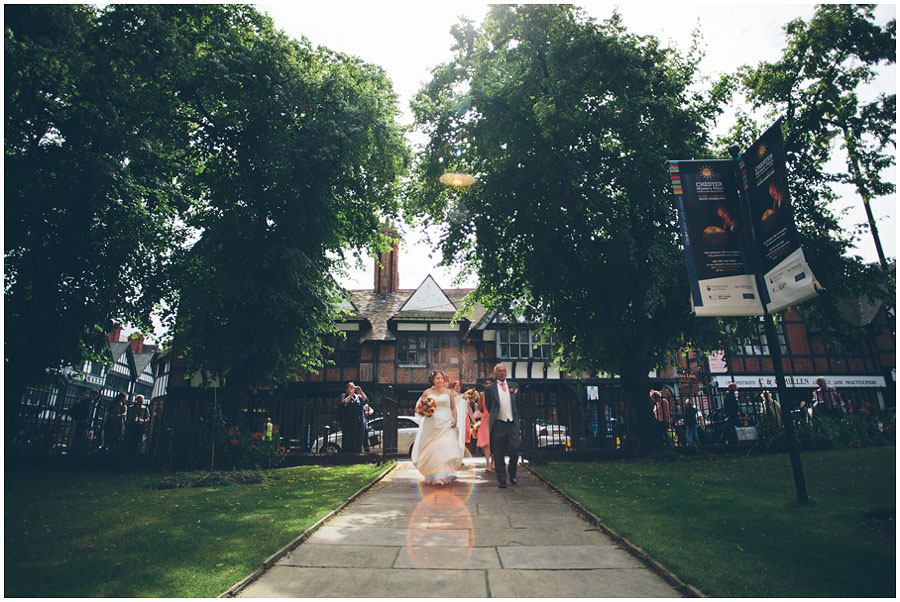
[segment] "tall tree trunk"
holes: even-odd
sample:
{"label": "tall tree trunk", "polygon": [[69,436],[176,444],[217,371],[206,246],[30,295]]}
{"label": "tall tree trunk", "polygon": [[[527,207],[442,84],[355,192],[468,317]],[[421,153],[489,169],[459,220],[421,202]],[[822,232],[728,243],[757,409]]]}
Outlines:
{"label": "tall tree trunk", "polygon": [[[628,352],[628,361],[624,363],[626,367],[620,375],[622,387],[626,397],[626,405],[628,409],[628,431],[631,436],[637,438],[638,445],[643,448],[653,448],[661,446],[663,440],[660,436],[657,422],[652,412],[652,405],[649,395],[650,386],[649,371],[649,346],[638,344]],[[635,335],[634,341],[645,341],[646,337]]]}
{"label": "tall tree trunk", "polygon": [[225,417],[227,422],[231,424],[237,424],[241,418],[243,405],[248,396],[252,382],[243,374],[235,372],[228,376],[225,382],[225,386],[220,389],[218,399],[222,412]]}

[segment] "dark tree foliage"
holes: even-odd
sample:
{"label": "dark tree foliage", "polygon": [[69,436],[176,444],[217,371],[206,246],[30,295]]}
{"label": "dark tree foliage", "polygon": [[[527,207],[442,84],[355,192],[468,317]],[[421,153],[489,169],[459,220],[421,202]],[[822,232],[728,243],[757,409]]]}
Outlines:
{"label": "dark tree foliage", "polygon": [[321,350],[324,335],[334,332],[341,290],[332,277],[344,249],[374,248],[379,239],[379,216],[396,213],[395,184],[408,159],[402,130],[396,123],[396,97],[383,70],[357,59],[290,39],[273,28],[269,19],[245,7],[203,9],[215,16],[203,25],[203,37],[217,53],[192,57],[187,84],[195,86],[184,99],[186,113],[195,123],[193,149],[198,167],[187,183],[200,202],[187,221],[203,234],[181,261],[180,290],[174,343],[192,371],[225,378],[225,410],[233,410],[250,386],[271,386],[289,379],[301,368],[314,369],[322,365]]}
{"label": "dark tree foliage", "polygon": [[[520,314],[556,335],[555,354],[568,371],[604,371],[619,374],[630,402],[632,428],[646,442],[652,439],[648,373],[663,361],[666,353],[685,344],[685,335],[716,334],[716,323],[691,321],[687,279],[674,205],[670,199],[666,159],[705,156],[706,126],[715,113],[715,103],[689,93],[696,61],[660,46],[654,37],[628,34],[617,16],[599,24],[568,5],[494,6],[480,29],[466,23],[454,28],[455,60],[437,67],[413,103],[417,123],[430,137],[416,165],[416,180],[408,196],[408,208],[441,227],[444,263],[470,267],[480,280],[472,297],[489,307]],[[438,180],[442,172],[464,170],[475,176],[476,184],[465,190],[444,189]]]}
{"label": "dark tree foliage", "polygon": [[[408,159],[402,131],[395,123],[396,98],[383,71],[360,60],[288,39],[252,7],[236,5],[144,5],[110,5],[102,10],[76,5],[6,6],[5,271],[7,399],[19,400],[26,384],[63,365],[78,365],[90,353],[99,360],[108,328],[116,321],[150,329],[150,315],[162,300],[176,348],[191,369],[226,378],[236,396],[249,385],[270,385],[300,368],[318,365],[322,334],[332,330],[340,291],[330,274],[341,267],[342,250],[371,248],[380,242],[378,216],[395,212],[394,186]],[[7,423],[13,429],[15,404],[10,402]]]}
{"label": "dark tree foliage", "polygon": [[106,335],[114,321],[149,328],[154,303],[170,295],[169,272],[173,251],[184,239],[175,217],[187,204],[174,181],[182,169],[187,130],[175,122],[160,122],[158,115],[171,115],[175,100],[158,78],[152,49],[120,43],[124,32],[101,20],[93,7],[73,5],[6,5],[5,12],[5,233],[4,262],[6,417],[8,432],[15,428],[17,403],[27,383],[39,381],[64,365],[78,365],[87,357],[102,361]]}

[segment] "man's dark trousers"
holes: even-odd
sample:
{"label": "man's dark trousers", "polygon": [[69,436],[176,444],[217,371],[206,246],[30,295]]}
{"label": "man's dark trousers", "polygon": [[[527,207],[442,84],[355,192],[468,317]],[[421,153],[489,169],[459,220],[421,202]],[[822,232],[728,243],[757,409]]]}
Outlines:
{"label": "man's dark trousers", "polygon": [[507,469],[505,456],[509,454],[510,458],[508,471],[510,479],[516,478],[516,474],[519,455],[520,434],[513,421],[508,422],[495,420],[491,431],[490,438],[491,451],[494,457],[497,480],[499,484],[505,484],[507,480]]}

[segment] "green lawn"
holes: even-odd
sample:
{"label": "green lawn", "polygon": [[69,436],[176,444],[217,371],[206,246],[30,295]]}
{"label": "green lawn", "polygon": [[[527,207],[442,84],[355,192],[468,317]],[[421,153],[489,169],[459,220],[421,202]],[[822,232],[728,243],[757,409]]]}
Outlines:
{"label": "green lawn", "polygon": [[5,595],[9,597],[214,597],[261,566],[262,562],[379,475],[386,466],[365,465],[332,467],[306,466],[271,470],[269,483],[210,488],[156,490],[143,487],[160,479],[163,474],[120,474],[111,472],[47,470],[5,473]]}
{"label": "green lawn", "polygon": [[895,447],[806,452],[801,455],[810,501],[808,507],[798,504],[788,455],[706,459],[694,461],[577,463],[559,461],[532,468],[600,518],[607,525],[689,583],[712,597],[895,597],[896,537],[865,528],[866,514],[895,512],[896,495]]}

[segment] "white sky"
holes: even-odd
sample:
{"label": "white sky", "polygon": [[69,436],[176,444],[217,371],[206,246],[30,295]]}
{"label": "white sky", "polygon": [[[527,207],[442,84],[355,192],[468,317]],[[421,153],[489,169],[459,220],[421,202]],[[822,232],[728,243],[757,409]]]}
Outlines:
{"label": "white sky", "polygon": [[[399,96],[404,123],[412,124],[409,102],[424,82],[430,80],[430,69],[452,57],[450,28],[463,14],[479,25],[488,11],[488,4],[479,2],[301,2],[258,4],[256,8],[271,15],[276,26],[295,38],[306,37],[314,44],[358,56],[385,69]],[[689,48],[691,31],[700,26],[706,52],[701,71],[711,76],[732,71],[738,66],[777,59],[784,45],[783,25],[794,18],[810,19],[814,12],[814,4],[724,4],[720,3],[668,4],[632,2],[618,6],[624,25],[637,34],[655,34],[663,43],[674,45],[685,51]],[[423,242],[423,231],[407,228],[399,262],[401,288],[416,288],[429,273],[444,288],[453,286],[454,272],[436,268],[439,255]],[[896,255],[895,197],[882,197],[871,202],[884,251],[889,258]],[[849,187],[834,212],[848,211],[842,222],[847,229],[866,220],[862,203]],[[347,288],[364,289],[373,287],[373,259],[367,258],[362,269],[355,270],[341,282]],[[609,17],[617,4],[604,2],[579,3],[593,17],[599,20]],[[896,89],[896,67],[884,68],[873,88],[891,93]],[[877,261],[872,235],[866,234],[858,244],[858,253],[868,261]],[[896,4],[885,4],[876,8],[877,22],[882,25],[896,16]],[[464,281],[462,286],[474,286],[473,281]]]}

